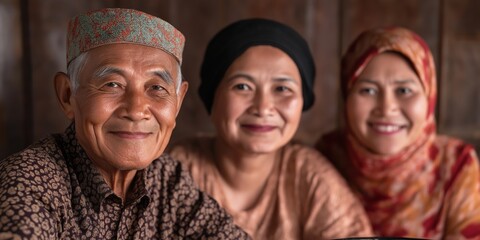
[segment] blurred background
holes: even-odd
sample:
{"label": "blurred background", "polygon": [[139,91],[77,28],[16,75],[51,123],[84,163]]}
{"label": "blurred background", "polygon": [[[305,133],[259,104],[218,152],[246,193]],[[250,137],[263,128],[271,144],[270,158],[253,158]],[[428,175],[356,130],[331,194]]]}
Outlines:
{"label": "blurred background", "polygon": [[459,137],[475,145],[480,151],[480,28],[480,1],[474,0],[75,0],[0,0],[0,159],[19,150],[51,133],[63,132],[68,123],[57,102],[53,86],[53,76],[58,71],[66,71],[66,31],[68,20],[76,15],[89,10],[107,7],[118,7],[133,8],[161,17],[183,32],[187,39],[184,53],[183,74],[191,86],[178,118],[172,141],[214,131],[197,93],[200,66],[206,45],[214,34],[229,23],[243,18],[258,17],[273,19],[284,23],[296,29],[308,42],[315,58],[317,73],[315,85],[316,101],[312,109],[304,114],[296,139],[311,145],[325,132],[333,129],[338,125],[340,117],[339,65],[341,56],[354,38],[362,31],[373,27],[398,25],[412,29],[425,39],[433,53],[436,63],[439,86],[439,96],[436,113],[439,132]]}

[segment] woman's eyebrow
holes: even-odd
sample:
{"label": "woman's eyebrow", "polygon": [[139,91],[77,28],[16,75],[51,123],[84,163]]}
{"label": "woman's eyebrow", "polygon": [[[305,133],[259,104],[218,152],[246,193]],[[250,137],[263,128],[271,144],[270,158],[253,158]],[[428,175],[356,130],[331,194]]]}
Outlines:
{"label": "woman's eyebrow", "polygon": [[394,82],[398,84],[403,84],[413,83],[417,82],[412,79],[399,79],[394,81]]}
{"label": "woman's eyebrow", "polygon": [[299,81],[297,81],[293,78],[288,76],[278,76],[280,77],[275,77],[273,80],[276,82],[290,82],[298,85],[299,83]]}
{"label": "woman's eyebrow", "polygon": [[240,73],[236,73],[230,76],[225,80],[230,81],[231,81],[237,78],[243,78],[247,80],[248,81],[253,82],[251,83],[255,82],[255,79],[250,75],[245,73],[239,72]]}
{"label": "woman's eyebrow", "polygon": [[[250,75],[245,73],[240,72],[234,74],[225,80],[230,81],[237,78],[242,78],[253,83],[255,82],[255,78]],[[278,82],[291,82],[295,84],[298,84],[298,81],[296,81],[292,78],[288,76],[279,76],[273,78],[273,81]]]}
{"label": "woman's eyebrow", "polygon": [[360,78],[355,82],[364,83],[377,84],[377,81],[367,78]]}
{"label": "woman's eyebrow", "polygon": [[[413,79],[407,78],[406,79],[402,79],[394,80],[393,83],[398,84],[406,84],[413,83],[417,82]],[[378,84],[378,82],[374,80],[367,78],[360,78],[356,81],[358,82],[363,83],[375,84]]]}

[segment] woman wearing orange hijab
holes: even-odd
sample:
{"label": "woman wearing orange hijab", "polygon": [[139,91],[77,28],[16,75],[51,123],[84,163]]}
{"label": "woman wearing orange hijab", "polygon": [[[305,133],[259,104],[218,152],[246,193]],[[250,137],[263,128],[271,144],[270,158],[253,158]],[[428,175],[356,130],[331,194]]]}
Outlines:
{"label": "woman wearing orange hijab", "polygon": [[342,90],[344,95],[346,127],[323,136],[317,146],[334,164],[344,176],[363,203],[375,231],[378,236],[414,237],[437,239],[480,239],[480,179],[478,159],[473,147],[457,139],[436,134],[434,110],[437,97],[435,67],[431,53],[427,45],[418,35],[404,28],[382,28],[364,32],[352,44],[342,60]]}

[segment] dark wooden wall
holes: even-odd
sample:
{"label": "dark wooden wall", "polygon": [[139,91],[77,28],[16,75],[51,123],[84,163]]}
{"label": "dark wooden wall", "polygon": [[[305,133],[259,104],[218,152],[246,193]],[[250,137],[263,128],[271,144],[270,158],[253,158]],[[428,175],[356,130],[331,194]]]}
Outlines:
{"label": "dark wooden wall", "polygon": [[199,134],[212,132],[213,128],[197,94],[199,82],[199,69],[206,44],[219,29],[232,22],[243,18],[260,17],[274,19],[290,25],[302,34],[309,43],[316,62],[317,76],[315,85],[316,101],[314,107],[303,115],[303,119],[296,138],[311,145],[323,133],[337,126],[339,119],[339,86],[338,82],[340,57],[348,45],[361,31],[373,27],[391,25],[400,25],[414,30],[425,39],[431,48],[436,61],[440,96],[437,107],[437,119],[440,132],[460,137],[480,147],[480,57],[480,1],[473,0],[234,0],[82,0],[77,1],[63,0],[0,0],[0,159],[53,132],[62,132],[68,123],[60,110],[54,94],[52,79],[56,71],[65,71],[65,35],[68,19],[83,12],[104,7],[125,7],[138,9],[165,19],[182,31],[187,39],[184,55],[183,73],[191,85],[178,120],[172,141]]}

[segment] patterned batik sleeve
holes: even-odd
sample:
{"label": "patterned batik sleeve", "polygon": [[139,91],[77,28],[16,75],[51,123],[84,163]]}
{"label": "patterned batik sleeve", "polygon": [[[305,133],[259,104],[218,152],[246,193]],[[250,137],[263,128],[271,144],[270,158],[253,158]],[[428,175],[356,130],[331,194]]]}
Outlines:
{"label": "patterned batik sleeve", "polygon": [[444,239],[449,240],[476,239],[480,239],[480,177],[479,160],[475,152],[472,147],[463,145],[458,147],[456,151],[457,158],[454,164],[450,167],[451,175],[451,186],[446,194],[447,214],[445,234]]}
{"label": "patterned batik sleeve", "polygon": [[176,175],[180,177],[175,180],[176,184],[169,184],[169,186],[175,186],[175,198],[179,200],[175,218],[177,221],[174,231],[181,237],[189,239],[251,239],[246,233],[234,224],[231,217],[225,210],[220,207],[218,203],[209,196],[196,188],[190,176],[186,171],[182,170],[181,165],[177,164],[175,168]]}
{"label": "patterned batik sleeve", "polygon": [[49,210],[48,203],[48,195],[41,191],[46,188],[42,185],[40,176],[35,176],[35,171],[29,172],[32,167],[26,160],[17,155],[0,161],[0,199],[0,239],[56,239],[56,222],[54,217]]}

